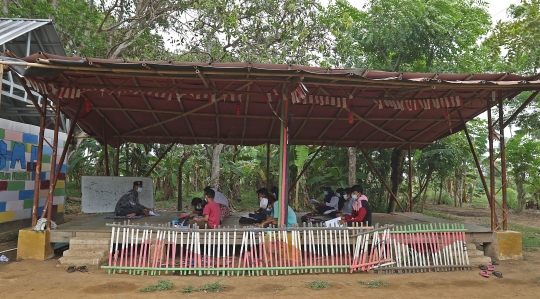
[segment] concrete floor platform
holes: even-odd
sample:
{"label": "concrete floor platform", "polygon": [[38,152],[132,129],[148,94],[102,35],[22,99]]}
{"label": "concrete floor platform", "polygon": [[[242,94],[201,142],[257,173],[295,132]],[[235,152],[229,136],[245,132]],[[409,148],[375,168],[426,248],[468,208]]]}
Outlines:
{"label": "concrete floor platform", "polygon": [[[97,214],[91,217],[70,222],[59,225],[56,230],[52,230],[50,236],[50,242],[54,243],[61,242],[68,243],[71,238],[78,237],[89,237],[110,238],[111,228],[106,226],[107,223],[124,223],[127,219],[105,219],[113,213],[105,213],[103,214]],[[394,213],[390,214],[374,213],[372,219],[374,224],[378,223],[381,227],[386,224],[403,225],[419,224],[442,223],[450,223],[455,224],[460,222],[428,216],[418,213],[408,213]],[[468,229],[467,235],[467,242],[478,244],[492,242],[492,234],[491,229],[471,224],[465,224],[465,228]],[[163,212],[159,211],[160,216],[143,217],[143,218],[129,220],[131,224],[148,225],[152,225],[156,226],[165,224],[177,218],[180,213],[176,212]],[[239,218],[248,214],[246,211],[241,213],[232,213],[231,217],[225,219],[222,224],[223,227],[243,226],[239,224]],[[299,223],[301,222],[300,217],[306,213],[297,213]]]}

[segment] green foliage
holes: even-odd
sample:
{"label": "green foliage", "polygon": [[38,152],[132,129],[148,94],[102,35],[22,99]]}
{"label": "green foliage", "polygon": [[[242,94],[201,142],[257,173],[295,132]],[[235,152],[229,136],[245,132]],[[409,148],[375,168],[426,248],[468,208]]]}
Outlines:
{"label": "green foliage", "polygon": [[372,280],[368,282],[367,282],[360,280],[359,279],[358,283],[365,286],[366,288],[370,288],[372,289],[381,287],[387,287],[388,285],[388,284],[380,280]]}
{"label": "green foliage", "polygon": [[164,291],[172,289],[174,285],[173,283],[167,280],[159,280],[157,284],[155,284],[142,288],[139,289],[139,292],[144,293],[160,291]]}
{"label": "green foliage", "polygon": [[508,228],[514,231],[518,231],[522,233],[522,246],[523,250],[528,251],[534,251],[540,249],[540,229],[533,228],[519,225],[518,224],[508,223]]}
{"label": "green foliage", "polygon": [[[485,2],[461,0],[368,0],[361,11],[355,12],[353,7],[344,1],[337,1],[329,6],[328,13],[331,19],[339,20],[334,27],[332,33],[336,32],[337,46],[348,43],[350,48],[360,48],[352,50],[342,47],[336,47],[335,51],[345,50],[335,56],[346,57],[352,53],[363,53],[361,60],[351,61],[346,59],[339,62],[371,68],[393,71],[431,71],[436,64],[443,62],[447,65],[460,66],[459,59],[465,54],[475,48],[479,38],[488,32],[490,24]],[[345,29],[346,33],[341,33]]]}
{"label": "green foliage", "polygon": [[186,285],[188,286],[184,286],[180,292],[183,294],[193,293],[198,291],[198,289],[197,289],[192,285]]}
{"label": "green foliage", "polygon": [[306,284],[306,287],[311,289],[318,290],[323,289],[327,289],[334,285],[333,284],[329,282],[325,281],[318,280],[314,281],[313,281]]}
{"label": "green foliage", "polygon": [[216,282],[208,284],[203,285],[198,289],[199,291],[208,292],[219,292],[225,289],[225,286],[223,285],[218,281],[216,281]]}

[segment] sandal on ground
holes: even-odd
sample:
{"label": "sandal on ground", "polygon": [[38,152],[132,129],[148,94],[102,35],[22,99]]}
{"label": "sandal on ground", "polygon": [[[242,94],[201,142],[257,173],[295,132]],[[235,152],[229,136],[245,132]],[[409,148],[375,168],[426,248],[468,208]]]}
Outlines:
{"label": "sandal on ground", "polygon": [[480,275],[484,277],[489,278],[490,275],[489,272],[485,271],[480,271],[479,274]]}
{"label": "sandal on ground", "polygon": [[76,269],[75,266],[70,266],[65,270],[69,273],[71,273],[75,272]]}
{"label": "sandal on ground", "polygon": [[503,278],[503,276],[501,272],[499,271],[493,271],[492,274],[497,277],[499,278]]}
{"label": "sandal on ground", "polygon": [[488,271],[494,271],[495,269],[496,268],[492,265],[488,265],[487,268]]}
{"label": "sandal on ground", "polygon": [[498,261],[494,260],[493,259],[491,264],[494,265],[499,265]]}
{"label": "sandal on ground", "polygon": [[480,266],[479,264],[479,269],[482,270],[487,270],[487,267],[485,265],[481,264]]}
{"label": "sandal on ground", "polygon": [[77,269],[77,271],[84,272],[88,272],[88,270],[87,266],[79,266]]}

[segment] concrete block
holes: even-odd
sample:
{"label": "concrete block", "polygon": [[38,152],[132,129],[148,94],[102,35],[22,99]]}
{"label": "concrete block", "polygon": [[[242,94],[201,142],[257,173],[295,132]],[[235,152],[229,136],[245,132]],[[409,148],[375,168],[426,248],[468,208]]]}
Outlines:
{"label": "concrete block", "polygon": [[54,251],[53,247],[50,242],[50,231],[46,230],[43,232],[36,232],[29,229],[19,230],[18,241],[17,259],[28,259],[45,260],[50,258],[54,256]]}
{"label": "concrete block", "polygon": [[87,249],[88,250],[82,249],[71,249],[71,248],[63,252],[63,256],[66,257],[70,257],[99,258],[97,259],[102,258],[105,256],[105,251],[101,250]]}
{"label": "concrete block", "polygon": [[487,256],[478,256],[476,257],[469,257],[469,264],[477,266],[480,265],[487,265],[491,263],[491,258]]}
{"label": "concrete block", "polygon": [[105,258],[95,258],[75,257],[60,257],[59,261],[61,265],[72,266],[77,266],[75,267],[81,266],[98,267],[106,261],[109,259]]}
{"label": "concrete block", "polygon": [[113,212],[118,201],[126,192],[133,188],[133,181],[143,181],[143,190],[139,195],[139,202],[143,205],[150,208],[154,208],[153,185],[152,179],[148,177],[130,177],[98,176],[82,176],[82,188],[81,208],[83,213],[108,213]]}
{"label": "concrete block", "polygon": [[88,245],[93,246],[91,245],[104,246],[102,245],[108,246],[110,241],[110,239],[98,238],[87,238],[75,237],[70,240],[70,246],[77,245]]}
{"label": "concrete block", "polygon": [[497,235],[498,251],[498,260],[519,260],[523,259],[522,252],[522,235],[520,232],[510,231],[499,231],[494,233]]}

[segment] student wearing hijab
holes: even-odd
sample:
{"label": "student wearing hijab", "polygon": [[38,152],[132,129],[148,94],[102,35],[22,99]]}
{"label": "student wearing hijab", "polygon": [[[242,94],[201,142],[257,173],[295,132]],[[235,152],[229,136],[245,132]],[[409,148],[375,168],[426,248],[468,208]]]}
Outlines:
{"label": "student wearing hijab", "polygon": [[325,186],[324,189],[324,197],[323,202],[319,203],[316,209],[319,214],[328,214],[338,210],[339,198],[334,192],[330,186]]}
{"label": "student wearing hijab", "polygon": [[354,222],[362,223],[362,225],[367,226],[372,226],[372,214],[370,205],[367,197],[363,193],[363,187],[360,185],[354,185],[352,188],[352,201],[353,199],[352,208],[352,212],[350,216],[344,216],[340,222],[341,223],[346,223],[350,226]]}

